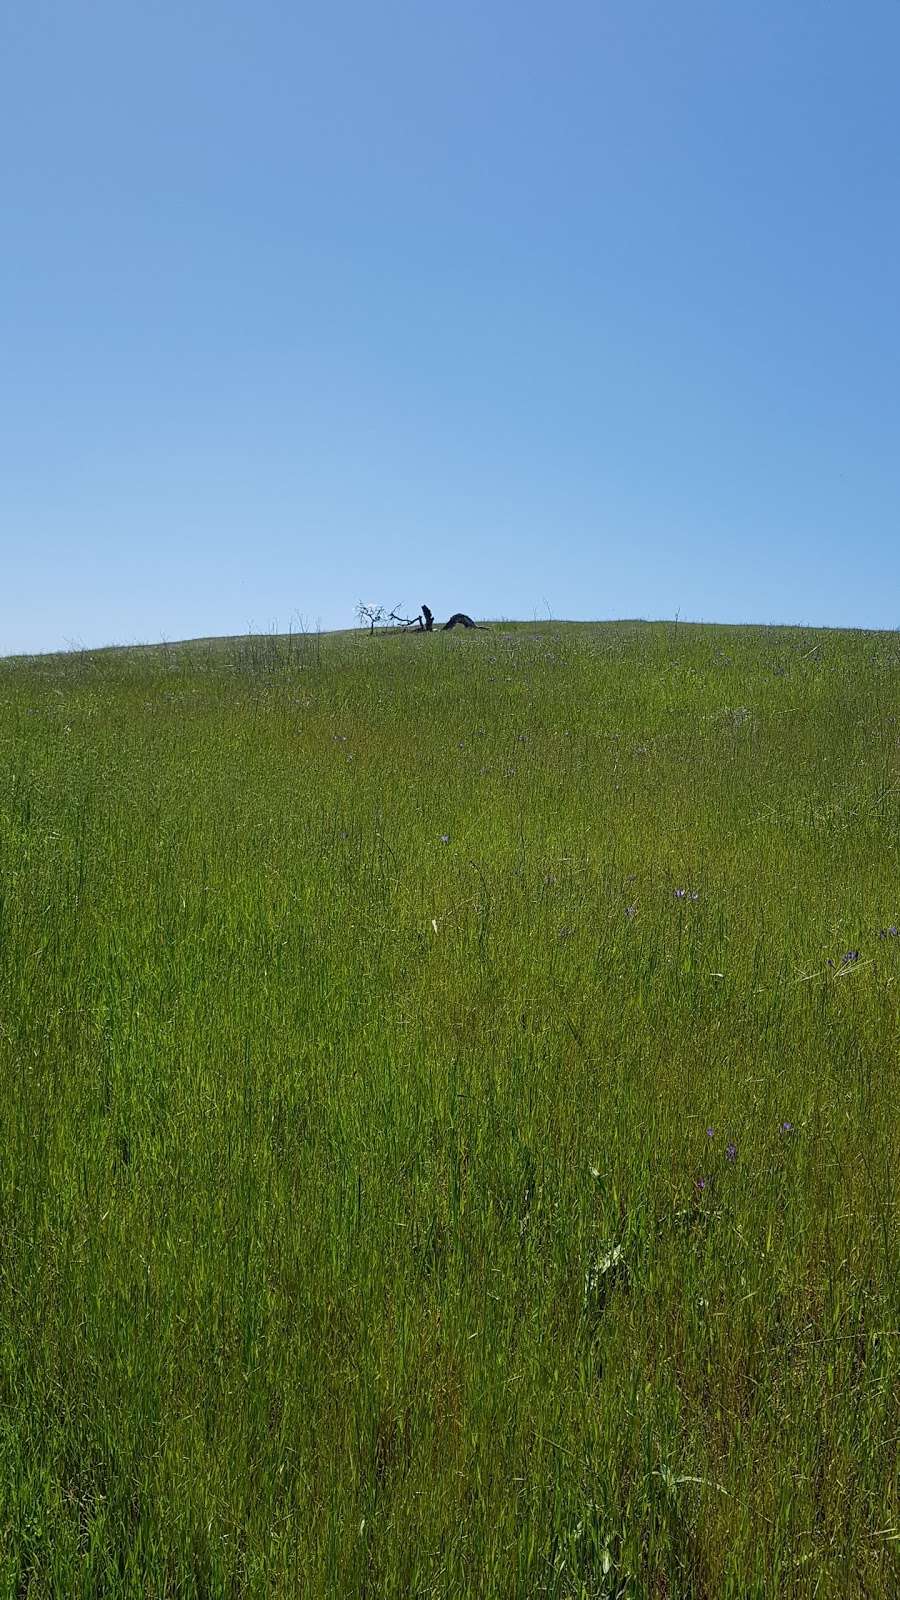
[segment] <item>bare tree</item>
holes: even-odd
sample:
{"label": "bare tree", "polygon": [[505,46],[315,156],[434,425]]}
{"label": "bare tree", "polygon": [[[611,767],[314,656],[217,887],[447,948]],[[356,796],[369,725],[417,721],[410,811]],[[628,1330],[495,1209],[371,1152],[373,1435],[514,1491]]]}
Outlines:
{"label": "bare tree", "polygon": [[374,634],[375,627],[383,624],[385,620],[385,608],[379,605],[367,604],[360,600],[356,605],[355,614],[361,627],[368,626],[370,635]]}
{"label": "bare tree", "polygon": [[405,615],[399,603],[389,611],[384,606],[364,603],[360,600],[354,610],[360,625],[369,629],[370,635],[374,634],[376,627],[386,631],[397,630],[406,631],[413,630],[422,631],[425,626],[420,615],[412,618]]}
{"label": "bare tree", "polygon": [[421,631],[422,627],[422,621],[421,616],[414,618],[409,618],[402,615],[399,604],[391,610],[388,621],[392,624],[405,630],[413,629]]}

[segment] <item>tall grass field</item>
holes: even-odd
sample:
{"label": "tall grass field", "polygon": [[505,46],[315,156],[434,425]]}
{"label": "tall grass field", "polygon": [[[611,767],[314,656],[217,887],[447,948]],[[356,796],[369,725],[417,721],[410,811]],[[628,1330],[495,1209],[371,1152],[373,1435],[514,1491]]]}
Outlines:
{"label": "tall grass field", "polygon": [[284,637],[3,661],[0,679],[0,1595],[14,1597],[297,1597],[718,1600],[761,1596],[890,1597],[900,1594],[900,639],[894,634],[672,625],[544,625],[442,635]]}

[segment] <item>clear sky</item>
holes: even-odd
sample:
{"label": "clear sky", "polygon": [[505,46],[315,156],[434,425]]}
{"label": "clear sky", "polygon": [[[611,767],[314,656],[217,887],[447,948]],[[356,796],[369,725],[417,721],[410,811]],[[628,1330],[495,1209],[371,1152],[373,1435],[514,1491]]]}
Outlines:
{"label": "clear sky", "polygon": [[559,0],[553,5],[524,0],[321,0],[9,0],[0,13],[0,653],[285,627],[350,625],[357,598],[490,616],[651,617],[899,626],[900,616],[900,7],[895,0]]}

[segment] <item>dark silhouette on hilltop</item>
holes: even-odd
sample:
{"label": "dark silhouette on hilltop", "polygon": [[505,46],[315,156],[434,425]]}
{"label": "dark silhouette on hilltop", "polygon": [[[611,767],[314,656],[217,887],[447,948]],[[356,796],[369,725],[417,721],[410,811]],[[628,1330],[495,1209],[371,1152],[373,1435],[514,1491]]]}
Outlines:
{"label": "dark silhouette on hilltop", "polygon": [[464,613],[458,612],[453,614],[450,618],[444,625],[444,631],[451,629],[458,625],[461,625],[467,628],[481,628],[484,626],[475,622],[471,617]]}
{"label": "dark silhouette on hilltop", "polygon": [[355,608],[361,626],[367,626],[371,637],[378,628],[381,632],[404,631],[433,632],[438,625],[444,631],[460,626],[470,629],[486,629],[485,625],[477,623],[471,616],[462,612],[455,612],[444,625],[435,624],[434,614],[428,605],[423,604],[417,617],[409,617],[402,612],[400,606],[395,606],[389,613],[384,606],[367,604],[360,601]]}

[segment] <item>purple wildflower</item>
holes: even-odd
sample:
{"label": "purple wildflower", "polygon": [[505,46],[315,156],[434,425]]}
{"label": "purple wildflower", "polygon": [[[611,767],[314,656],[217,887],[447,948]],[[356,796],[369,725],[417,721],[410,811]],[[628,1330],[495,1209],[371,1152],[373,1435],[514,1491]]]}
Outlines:
{"label": "purple wildflower", "polygon": [[785,1120],[780,1125],[779,1131],[780,1131],[782,1135],[788,1135],[794,1132],[794,1126],[792,1122]]}
{"label": "purple wildflower", "polygon": [[857,948],[844,953],[841,958],[841,965],[846,966],[857,962],[860,956],[860,952]]}
{"label": "purple wildflower", "polygon": [[725,1151],[725,1156],[728,1161],[732,1163],[736,1160],[737,1154],[737,1145],[732,1141],[727,1144]]}
{"label": "purple wildflower", "polygon": [[701,1192],[705,1190],[708,1185],[707,1177],[701,1176],[695,1179],[695,1188]]}
{"label": "purple wildflower", "polygon": [[706,1129],[706,1137],[711,1140],[714,1137],[715,1131],[714,1127],[708,1126]]}
{"label": "purple wildflower", "polygon": [[688,900],[696,902],[699,898],[699,891],[682,888],[676,888],[674,891],[674,898],[681,900]]}

